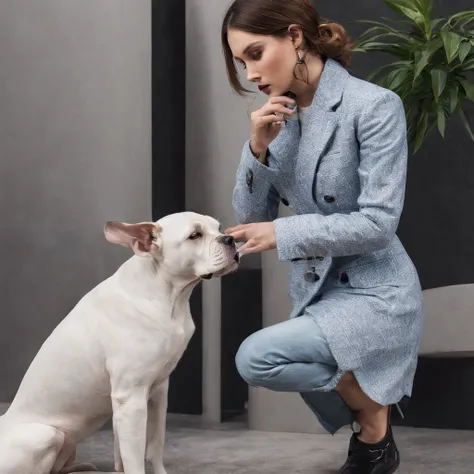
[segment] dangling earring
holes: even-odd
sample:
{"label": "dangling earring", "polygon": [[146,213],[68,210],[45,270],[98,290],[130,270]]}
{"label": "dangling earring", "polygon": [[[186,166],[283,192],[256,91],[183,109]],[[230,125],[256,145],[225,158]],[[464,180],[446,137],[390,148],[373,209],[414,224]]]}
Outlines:
{"label": "dangling earring", "polygon": [[298,57],[297,64],[303,64],[304,62],[304,53],[299,49],[298,48],[297,53]]}
{"label": "dangling earring", "polygon": [[306,83],[308,83],[307,78],[306,81],[304,77],[298,77],[296,73],[296,70],[300,68],[298,66],[304,65],[306,70],[306,79],[308,75],[308,71],[307,66],[304,60],[305,55],[305,51],[303,51],[299,48],[296,49],[297,53],[298,59],[294,67],[293,72],[293,76],[298,80],[300,80]]}

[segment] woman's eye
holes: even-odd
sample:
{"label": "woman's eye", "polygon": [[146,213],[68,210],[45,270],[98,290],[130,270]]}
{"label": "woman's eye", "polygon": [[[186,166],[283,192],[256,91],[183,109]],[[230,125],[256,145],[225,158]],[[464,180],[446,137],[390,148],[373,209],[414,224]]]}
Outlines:
{"label": "woman's eye", "polygon": [[238,61],[238,64],[244,69],[246,69],[246,66],[244,62],[242,61]]}
{"label": "woman's eye", "polygon": [[262,52],[260,51],[256,51],[251,54],[251,59],[255,61],[256,61],[260,60],[262,56]]}
{"label": "woman's eye", "polygon": [[189,240],[195,240],[200,238],[201,236],[202,238],[202,233],[198,232],[194,232],[189,236]]}

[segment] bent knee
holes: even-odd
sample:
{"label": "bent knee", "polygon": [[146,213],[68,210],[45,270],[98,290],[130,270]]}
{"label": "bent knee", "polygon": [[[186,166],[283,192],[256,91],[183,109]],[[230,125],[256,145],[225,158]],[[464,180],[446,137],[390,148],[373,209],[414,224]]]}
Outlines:
{"label": "bent knee", "polygon": [[2,451],[0,454],[0,465],[2,468],[2,474],[12,473],[23,472],[50,472],[65,442],[65,435],[60,431],[50,426],[37,423],[22,423],[15,426],[10,427],[8,439],[2,440]]}
{"label": "bent knee", "polygon": [[236,368],[240,375],[249,385],[256,386],[262,386],[265,379],[268,379],[271,375],[271,370],[274,366],[271,361],[267,347],[262,337],[260,331],[251,335],[242,342],[235,357]]}

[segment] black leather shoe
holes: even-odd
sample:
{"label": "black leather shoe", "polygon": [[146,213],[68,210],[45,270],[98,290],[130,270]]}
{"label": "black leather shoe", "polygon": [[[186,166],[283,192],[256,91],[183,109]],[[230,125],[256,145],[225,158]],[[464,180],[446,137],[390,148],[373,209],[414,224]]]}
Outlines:
{"label": "black leather shoe", "polygon": [[396,472],[400,463],[400,458],[398,450],[393,437],[391,426],[389,424],[387,434],[383,440],[375,444],[367,444],[362,442],[357,438],[357,434],[353,433],[350,443],[347,460],[343,467],[340,469],[339,474],[392,474]]}

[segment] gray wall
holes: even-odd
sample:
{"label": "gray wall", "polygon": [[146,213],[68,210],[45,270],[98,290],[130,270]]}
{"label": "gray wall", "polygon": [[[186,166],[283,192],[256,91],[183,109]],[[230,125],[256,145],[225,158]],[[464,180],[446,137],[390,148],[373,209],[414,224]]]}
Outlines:
{"label": "gray wall", "polygon": [[135,221],[151,219],[151,181],[150,0],[2,0],[0,4],[0,273],[0,401],[11,401],[24,372],[45,338],[85,292],[112,272],[130,254],[125,250],[105,243],[102,232],[104,222],[112,218]]}

